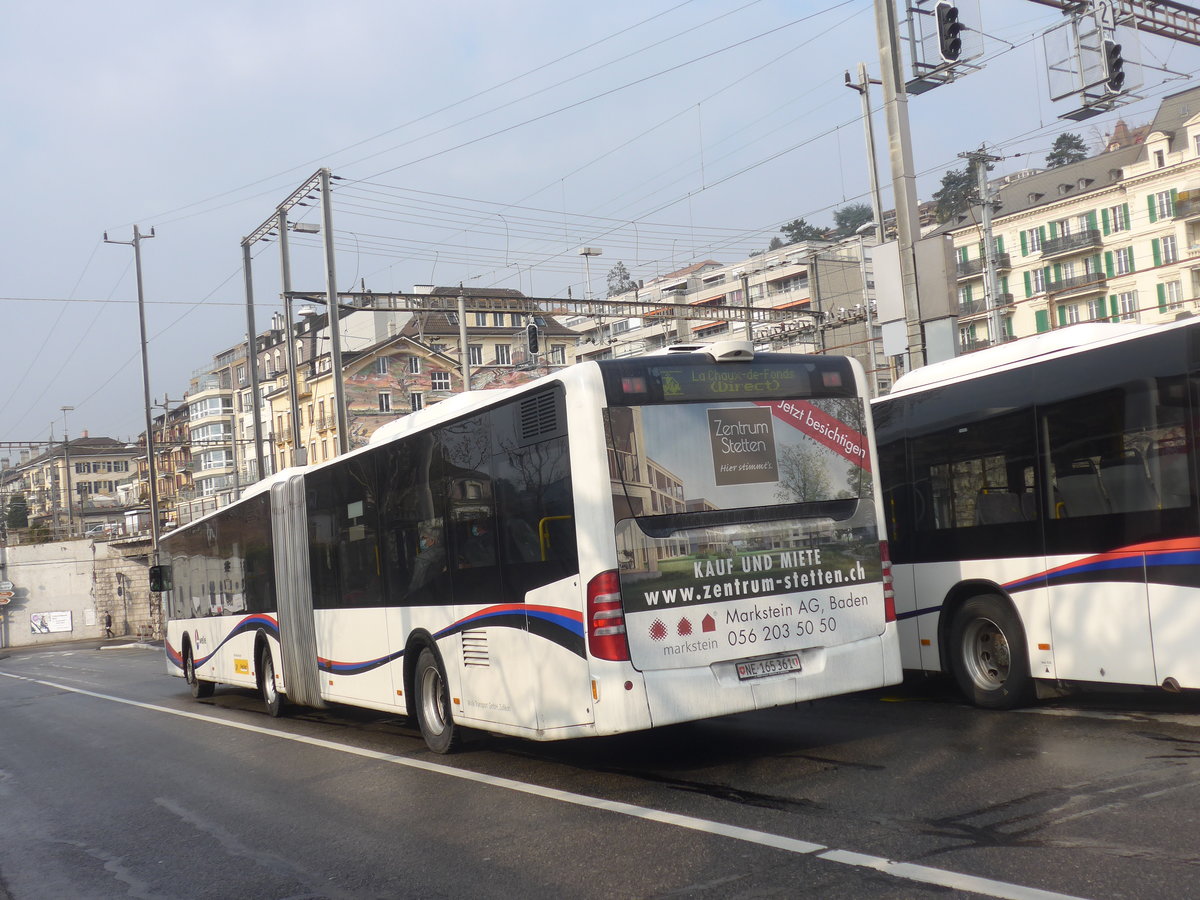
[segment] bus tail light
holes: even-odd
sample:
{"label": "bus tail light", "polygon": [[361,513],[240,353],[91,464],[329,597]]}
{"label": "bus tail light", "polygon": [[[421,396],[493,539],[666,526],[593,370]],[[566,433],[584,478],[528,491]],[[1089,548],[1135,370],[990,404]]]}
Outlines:
{"label": "bus tail light", "polygon": [[597,575],[587,585],[587,610],[588,648],[593,657],[615,661],[629,660],[630,656],[626,636],[626,628],[620,592],[619,576],[617,570],[608,570]]}
{"label": "bus tail light", "polygon": [[888,545],[888,541],[880,541],[881,567],[881,580],[884,594],[885,622],[896,622],[895,597],[893,579]]}

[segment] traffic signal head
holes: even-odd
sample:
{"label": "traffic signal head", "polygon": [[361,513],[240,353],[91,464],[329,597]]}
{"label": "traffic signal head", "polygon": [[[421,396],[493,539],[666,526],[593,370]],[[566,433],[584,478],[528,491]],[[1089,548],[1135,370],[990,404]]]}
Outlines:
{"label": "traffic signal head", "polygon": [[1123,56],[1122,46],[1114,41],[1106,39],[1103,43],[1103,54],[1105,70],[1105,83],[1109,91],[1116,93],[1121,92],[1125,83],[1126,75],[1124,68],[1125,62]]}
{"label": "traffic signal head", "polygon": [[527,347],[529,355],[538,355],[540,346],[539,333],[536,323],[530,322],[527,326],[526,330],[527,334]]}
{"label": "traffic signal head", "polygon": [[958,8],[952,2],[940,1],[935,8],[935,15],[937,31],[938,50],[942,59],[947,62],[956,62],[962,54],[962,40],[961,33],[964,27],[960,21]]}

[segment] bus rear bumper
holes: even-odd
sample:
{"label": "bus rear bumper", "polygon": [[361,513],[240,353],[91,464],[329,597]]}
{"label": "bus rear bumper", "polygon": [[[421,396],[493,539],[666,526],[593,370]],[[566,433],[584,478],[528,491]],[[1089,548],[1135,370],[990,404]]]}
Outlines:
{"label": "bus rear bumper", "polygon": [[899,683],[903,676],[894,622],[889,624],[883,634],[839,646],[812,648],[801,652],[802,671],[795,673],[744,681],[737,678],[736,663],[722,663],[699,669],[665,670],[642,673],[653,727],[796,703]]}

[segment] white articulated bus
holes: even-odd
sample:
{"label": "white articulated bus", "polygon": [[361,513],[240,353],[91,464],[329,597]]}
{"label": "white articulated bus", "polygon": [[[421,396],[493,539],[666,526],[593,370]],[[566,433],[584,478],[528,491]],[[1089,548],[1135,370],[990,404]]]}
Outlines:
{"label": "white articulated bus", "polygon": [[893,393],[874,404],[905,669],[952,672],[965,694],[980,706],[1014,707],[1078,682],[1200,689],[1200,518],[1198,514],[1196,432],[1200,410],[1200,320],[1192,318],[1156,327],[1113,322],[1077,325],[919,369],[897,380]]}
{"label": "white articulated bus", "polygon": [[861,367],[847,358],[753,353],[748,344],[730,344],[645,357],[579,364],[517,388],[463,394],[381,427],[368,446],[323,464],[282,472],[248,491],[238,502],[163,537],[168,668],[204,697],[219,683],[258,689],[273,716],[288,702],[315,707],[337,702],[415,716],[428,745],[440,753],[456,747],[462,726],[542,740],[620,733],[893,684],[902,677],[879,504],[874,445]]}

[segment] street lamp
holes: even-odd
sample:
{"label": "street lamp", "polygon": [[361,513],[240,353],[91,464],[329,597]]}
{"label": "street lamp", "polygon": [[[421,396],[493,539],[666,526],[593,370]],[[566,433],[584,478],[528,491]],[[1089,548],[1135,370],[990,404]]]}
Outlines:
{"label": "street lamp", "polygon": [[592,300],[590,276],[590,267],[589,263],[590,257],[602,255],[602,249],[595,247],[581,247],[577,254],[583,256],[585,263],[585,276],[586,280],[585,291],[585,300]]}
{"label": "street lamp", "polygon": [[74,530],[74,524],[72,506],[72,494],[71,465],[69,451],[69,443],[67,417],[67,412],[75,410],[73,406],[61,406],[64,422],[64,460],[66,491],[66,501],[68,516],[68,537],[73,536]]}

